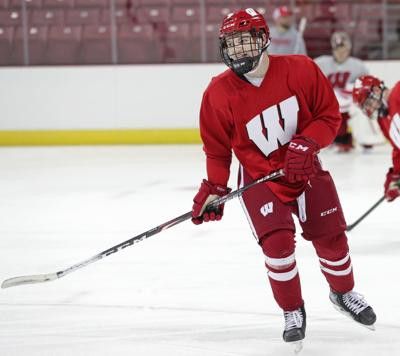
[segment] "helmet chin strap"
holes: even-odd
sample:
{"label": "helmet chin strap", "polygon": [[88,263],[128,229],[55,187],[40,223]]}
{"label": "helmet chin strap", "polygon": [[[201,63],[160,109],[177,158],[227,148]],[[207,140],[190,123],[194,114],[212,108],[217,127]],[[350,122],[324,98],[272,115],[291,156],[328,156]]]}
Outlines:
{"label": "helmet chin strap", "polygon": [[237,75],[242,76],[249,73],[250,72],[257,70],[257,68],[260,62],[261,57],[268,47],[270,43],[270,41],[268,41],[264,47],[261,50],[259,55],[252,57],[245,57],[235,60],[234,59],[231,63],[232,69]]}
{"label": "helmet chin strap", "polygon": [[245,75],[254,76],[252,75],[257,76],[255,75],[261,66],[262,65],[264,56],[268,55],[267,54],[266,50],[265,52],[264,50],[261,54],[260,58],[259,58],[258,62],[252,70],[247,73]]}
{"label": "helmet chin strap", "polygon": [[245,57],[235,60],[232,61],[232,69],[236,74],[240,76],[245,74],[253,70],[253,69],[258,63],[261,56],[262,55],[259,55],[255,57]]}

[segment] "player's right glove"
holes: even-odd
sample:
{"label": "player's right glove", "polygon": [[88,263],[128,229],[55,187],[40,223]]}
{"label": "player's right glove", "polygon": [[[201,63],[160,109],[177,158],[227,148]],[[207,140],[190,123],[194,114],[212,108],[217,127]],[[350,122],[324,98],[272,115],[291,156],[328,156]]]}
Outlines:
{"label": "player's right glove", "polygon": [[196,195],[193,200],[194,204],[192,210],[192,222],[197,225],[203,223],[201,222],[216,221],[221,220],[223,215],[224,207],[224,203],[216,207],[217,208],[206,209],[206,206],[213,200],[217,198],[225,195],[229,193],[231,189],[221,185],[214,184],[204,179],[197,194]]}
{"label": "player's right glove", "polygon": [[311,139],[307,137],[299,135],[295,135],[292,139],[289,144],[284,163],[284,170],[287,180],[291,183],[299,181],[307,181],[310,177],[314,176],[317,170],[315,157],[319,150],[319,145]]}
{"label": "player's right glove", "polygon": [[393,168],[390,168],[386,176],[386,180],[384,185],[385,197],[388,202],[392,201],[398,197],[400,196],[400,174],[394,172]]}

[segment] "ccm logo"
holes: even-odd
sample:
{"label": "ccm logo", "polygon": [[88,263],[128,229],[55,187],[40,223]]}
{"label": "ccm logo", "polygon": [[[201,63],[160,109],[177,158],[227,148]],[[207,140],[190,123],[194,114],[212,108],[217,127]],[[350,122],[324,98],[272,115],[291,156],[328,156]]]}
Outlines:
{"label": "ccm logo", "polygon": [[302,144],[297,144],[293,142],[290,142],[289,145],[290,148],[292,148],[296,150],[300,150],[304,152],[308,150],[309,148],[309,147],[301,145]]}
{"label": "ccm logo", "polygon": [[333,208],[323,212],[321,212],[320,216],[322,217],[333,213],[337,211],[337,207],[335,207]]}

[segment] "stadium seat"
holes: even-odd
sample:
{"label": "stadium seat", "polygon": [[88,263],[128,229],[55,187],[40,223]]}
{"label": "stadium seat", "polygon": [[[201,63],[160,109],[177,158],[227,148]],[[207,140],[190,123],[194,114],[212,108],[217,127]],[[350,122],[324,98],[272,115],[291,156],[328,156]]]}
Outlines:
{"label": "stadium seat", "polygon": [[[136,18],[134,16],[132,17],[131,13],[126,9],[122,8],[119,8],[115,9],[115,20],[116,24],[131,23],[136,22]],[[101,13],[101,24],[110,25],[111,23],[110,10],[106,9],[103,9]]]}
{"label": "stadium seat", "polygon": [[96,25],[100,23],[100,10],[98,9],[72,9],[66,11],[65,20],[65,24],[68,25],[74,26],[75,25]]}
{"label": "stadium seat", "polygon": [[352,11],[353,7],[349,4],[345,3],[338,3],[334,5],[334,11],[336,18],[340,19],[342,21],[350,20],[353,18],[352,15]]}
{"label": "stadium seat", "polygon": [[139,23],[168,23],[169,21],[169,7],[151,6],[147,6],[143,7],[139,7],[136,12],[137,14],[137,18]]}
{"label": "stadium seat", "polygon": [[29,20],[29,24],[33,26],[40,26],[53,25],[62,24],[64,21],[64,14],[63,10],[59,9],[48,9],[46,10],[36,9],[32,11],[31,10],[31,15]]}
{"label": "stadium seat", "polygon": [[130,9],[135,8],[140,5],[141,0],[114,0],[115,7],[118,8],[125,8]]}
{"label": "stadium seat", "polygon": [[171,0],[171,6],[199,6],[199,0]]}
{"label": "stadium seat", "polygon": [[124,64],[145,63],[156,63],[161,61],[161,49],[159,45],[155,40],[153,26],[149,24],[122,24],[118,30],[118,63]]}
{"label": "stadium seat", "polygon": [[74,8],[109,8],[110,6],[109,0],[75,0]]}
{"label": "stadium seat", "polygon": [[[222,6],[233,7],[236,9],[240,8],[235,0],[205,0],[208,8],[208,6]],[[258,0],[252,1],[246,0],[242,0],[237,2],[241,3],[239,2],[243,3],[240,5],[244,5],[243,8],[252,7],[254,3],[257,3],[257,1]],[[265,6],[265,2],[264,0],[264,4]],[[262,2],[260,1],[258,1],[258,2]]]}
{"label": "stadium seat", "polygon": [[175,62],[192,62],[196,60],[193,51],[193,42],[190,35],[190,28],[189,24],[179,23],[169,24],[166,29],[164,46],[162,56],[163,62]]}
{"label": "stadium seat", "polygon": [[[256,0],[248,1],[250,0],[238,0],[236,4],[236,8],[243,8],[243,9],[251,7],[257,10],[262,10],[259,12],[265,12],[265,9],[269,6],[271,13],[275,7],[270,1]],[[228,2],[227,3],[223,2],[222,4],[226,6],[227,6]]]}
{"label": "stadium seat", "polygon": [[172,12],[171,17],[172,22],[187,22],[185,23],[194,22],[199,22],[200,20],[200,10],[199,6],[193,6],[187,5],[189,6],[177,6],[172,8]]}
{"label": "stadium seat", "polygon": [[[28,28],[28,39],[29,61],[29,65],[44,64],[47,33],[47,27],[38,27],[32,26]],[[24,31],[22,27],[17,27],[15,33],[11,64],[16,65],[24,65]]]}
{"label": "stadium seat", "polygon": [[165,7],[170,5],[170,0],[138,0],[138,5],[145,6],[149,6],[153,7],[158,6],[163,6]]}
{"label": "stadium seat", "polygon": [[9,6],[9,0],[0,0],[0,9],[7,9]]}
{"label": "stadium seat", "polygon": [[308,21],[312,21],[315,15],[314,10],[314,6],[311,4],[302,4],[298,6],[298,11],[297,18],[305,17],[307,20]]}
{"label": "stadium seat", "polygon": [[[214,24],[208,23],[204,28],[206,36],[206,46],[207,54],[206,58],[207,62],[221,62],[221,59],[219,51],[219,30],[220,24]],[[192,29],[193,43],[193,52],[195,57],[200,61],[202,57],[201,54],[201,38],[203,34],[203,27],[199,24],[194,24]]]}
{"label": "stadium seat", "polygon": [[225,5],[220,5],[222,6],[211,6],[207,8],[206,15],[206,21],[209,22],[214,22],[221,23],[225,16],[234,11],[235,11],[235,7],[233,6],[230,7]]}
{"label": "stadium seat", "polygon": [[74,0],[43,0],[43,8],[60,8],[65,9],[72,8],[74,5]]}
{"label": "stadium seat", "polygon": [[11,62],[12,45],[14,30],[12,27],[0,27],[0,65],[9,65]]}
{"label": "stadium seat", "polygon": [[[42,0],[31,0],[27,1],[25,0],[25,2],[27,9],[37,8],[41,8],[42,6]],[[22,5],[21,0],[9,0],[9,4],[8,7],[12,9],[21,9],[22,7]]]}
{"label": "stadium seat", "polygon": [[13,9],[15,10],[6,10],[0,11],[0,25],[5,27],[10,26],[15,26],[22,25],[22,21],[21,12],[18,10]]}
{"label": "stadium seat", "polygon": [[84,26],[82,34],[82,49],[81,53],[82,63],[87,64],[107,64],[112,63],[112,57],[111,40],[110,27],[102,25],[88,25]]}
{"label": "stadium seat", "polygon": [[48,36],[46,54],[45,56],[46,64],[57,65],[68,65],[79,64],[80,60],[80,50],[81,30],[80,26],[71,27],[69,26],[51,26],[48,32]]}

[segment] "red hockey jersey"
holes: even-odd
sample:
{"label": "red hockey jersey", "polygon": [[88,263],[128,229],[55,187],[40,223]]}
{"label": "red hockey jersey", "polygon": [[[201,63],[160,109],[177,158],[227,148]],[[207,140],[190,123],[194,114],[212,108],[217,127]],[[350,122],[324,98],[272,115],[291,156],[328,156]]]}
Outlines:
{"label": "red hockey jersey", "polygon": [[[215,184],[226,185],[229,179],[232,150],[249,175],[256,179],[282,168],[288,144],[296,133],[311,138],[323,148],[333,141],[341,121],[338,104],[330,83],[311,59],[301,55],[292,55],[280,56],[269,56],[270,61],[268,70],[260,86],[255,86],[240,78],[229,69],[213,79],[204,93],[200,113],[200,131],[207,160],[207,168],[208,180]],[[287,202],[296,199],[304,189],[306,182],[290,184],[283,178],[278,181],[266,183],[282,201]]]}
{"label": "red hockey jersey", "polygon": [[386,116],[378,118],[378,122],[384,135],[391,143],[393,147],[392,157],[394,170],[396,173],[400,173],[400,82],[398,82],[392,89],[389,95],[388,102],[388,113]]}

